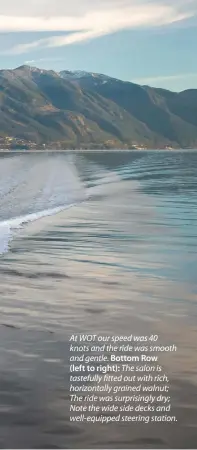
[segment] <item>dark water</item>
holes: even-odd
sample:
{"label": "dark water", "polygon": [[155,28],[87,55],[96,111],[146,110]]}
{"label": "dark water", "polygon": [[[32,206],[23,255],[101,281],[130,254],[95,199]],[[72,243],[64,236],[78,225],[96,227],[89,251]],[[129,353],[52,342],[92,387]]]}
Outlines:
{"label": "dark water", "polygon": [[[0,448],[197,448],[197,161],[197,152],[183,152],[79,153],[72,155],[64,154],[0,155],[0,405]],[[178,422],[174,424],[127,424],[95,425],[69,423],[68,380],[68,340],[71,333],[84,331],[110,334],[158,334],[162,345],[174,344],[178,346],[177,354],[162,354],[162,363],[171,381],[173,413],[177,415]]]}

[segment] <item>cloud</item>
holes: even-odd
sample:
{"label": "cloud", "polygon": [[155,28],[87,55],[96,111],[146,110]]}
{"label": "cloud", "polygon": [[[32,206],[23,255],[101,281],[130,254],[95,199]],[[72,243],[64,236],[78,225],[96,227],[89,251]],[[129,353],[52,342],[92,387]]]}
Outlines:
{"label": "cloud", "polygon": [[174,81],[183,80],[189,78],[197,78],[197,72],[193,72],[195,73],[185,73],[172,75],[164,76],[148,77],[140,78],[130,81],[140,84],[146,84],[148,85],[152,83],[152,84],[156,84],[162,82]]}
{"label": "cloud", "polygon": [[92,30],[94,31],[89,31],[73,33],[63,36],[55,36],[50,38],[42,39],[35,41],[31,43],[18,45],[13,48],[9,51],[9,53],[16,54],[21,54],[29,52],[29,50],[38,49],[58,47],[60,47],[73,44],[78,42],[85,41],[92,39],[93,39],[107,33],[106,31],[104,32],[101,30]]}
{"label": "cloud", "polygon": [[43,58],[28,60],[24,61],[24,64],[29,65],[36,64],[42,62],[55,62],[64,61],[64,59],[62,58],[57,58],[53,57],[55,58]]}
{"label": "cloud", "polygon": [[30,0],[26,1],[22,0],[6,0],[5,2],[1,2],[1,14],[5,17],[28,17],[37,18],[41,17],[47,19],[47,18],[64,17],[81,17],[85,15],[90,11],[93,12],[112,10],[117,8],[121,9],[127,7],[131,7],[137,5],[139,9],[152,3],[155,7],[164,4],[168,6],[174,6],[174,8],[181,10],[194,10],[197,6],[197,0],[144,0],[79,0],[73,0],[70,2],[67,0]]}
{"label": "cloud", "polygon": [[[23,0],[18,0],[16,8],[12,10],[12,15],[8,15],[7,2],[10,6],[13,0],[8,0],[1,11],[0,22],[0,32],[21,31],[64,31],[68,34],[62,36],[58,36],[37,40],[27,44],[22,44],[14,47],[8,52],[12,54],[20,54],[28,52],[34,49],[38,49],[64,46],[85,41],[122,30],[143,27],[155,27],[174,23],[195,15],[194,3],[197,4],[197,0],[191,0],[190,7],[185,7],[181,0],[174,0],[173,4],[166,0],[161,1],[157,0],[98,0],[81,0],[80,2],[73,0],[70,6],[66,0],[28,0],[24,6]],[[23,4],[24,8],[20,8]]]}
{"label": "cloud", "polygon": [[[79,0],[73,0],[69,2],[68,0],[29,0],[25,2],[24,0],[6,0],[6,2],[2,2],[1,7],[1,14],[4,16],[25,17],[32,17],[36,18],[41,17],[45,18],[56,17],[74,17],[81,16],[85,15],[88,11],[95,11],[115,8],[117,6],[131,4],[133,0]],[[150,0],[143,0],[145,2]],[[138,2],[143,1],[138,0]]]}

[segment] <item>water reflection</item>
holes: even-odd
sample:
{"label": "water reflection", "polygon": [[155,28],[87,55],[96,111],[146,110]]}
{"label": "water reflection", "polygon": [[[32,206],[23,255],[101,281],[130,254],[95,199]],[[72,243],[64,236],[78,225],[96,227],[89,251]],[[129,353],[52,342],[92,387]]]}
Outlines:
{"label": "water reflection", "polygon": [[[0,268],[1,317],[0,322],[0,393],[1,397],[0,408],[1,421],[0,425],[1,447],[8,448],[193,448],[197,445],[197,410],[196,405],[197,363],[196,349],[197,335],[196,317],[197,289],[196,273],[197,261],[197,153],[134,152],[122,154],[79,154],[73,160],[81,181],[86,188],[88,197],[81,203],[54,216],[44,218],[30,224],[18,231],[11,243],[10,251],[1,257]],[[114,334],[158,334],[163,345],[176,344],[179,351],[172,356],[162,354],[162,363],[171,380],[173,409],[178,419],[177,424],[141,425],[74,425],[69,422],[68,381],[68,340],[71,332],[87,332]],[[60,155],[57,163],[66,164],[66,155]],[[40,156],[36,155],[38,167]]]}

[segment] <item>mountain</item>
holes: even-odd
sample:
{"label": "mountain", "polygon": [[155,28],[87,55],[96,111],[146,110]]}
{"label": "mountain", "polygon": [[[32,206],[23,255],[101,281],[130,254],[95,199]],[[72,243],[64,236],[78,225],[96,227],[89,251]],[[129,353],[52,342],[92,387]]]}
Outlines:
{"label": "mountain", "polygon": [[63,71],[59,73],[26,66],[22,66],[12,70],[0,70],[0,134],[1,140],[6,138],[28,141],[38,145],[45,144],[58,143],[63,147],[96,146],[129,147],[133,146],[160,147],[170,146],[179,147],[197,147],[197,90],[189,90],[179,93],[172,92],[162,89],[157,89],[123,81],[100,74],[91,73],[80,71],[75,72]]}

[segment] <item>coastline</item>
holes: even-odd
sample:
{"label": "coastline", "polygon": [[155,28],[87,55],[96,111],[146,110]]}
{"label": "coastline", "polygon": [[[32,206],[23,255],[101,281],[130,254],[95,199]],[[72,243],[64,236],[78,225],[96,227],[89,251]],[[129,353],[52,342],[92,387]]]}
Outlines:
{"label": "coastline", "polygon": [[145,148],[119,149],[115,149],[109,148],[111,149],[35,149],[31,150],[29,149],[25,150],[21,149],[12,150],[8,149],[0,149],[0,154],[8,153],[9,154],[24,154],[29,153],[27,154],[41,153],[45,154],[50,153],[112,153],[116,152],[121,153],[144,152],[196,152],[197,148],[171,148],[173,149],[167,148],[149,148],[151,149]]}

